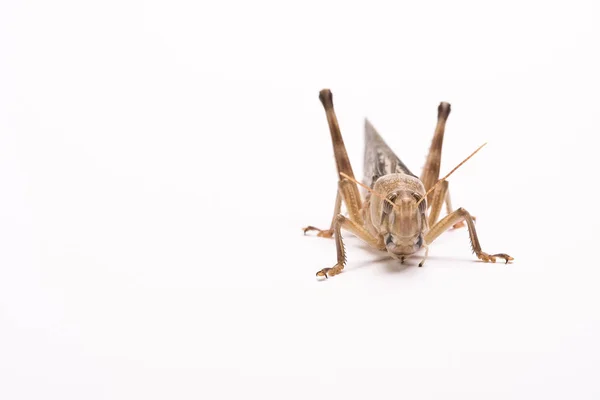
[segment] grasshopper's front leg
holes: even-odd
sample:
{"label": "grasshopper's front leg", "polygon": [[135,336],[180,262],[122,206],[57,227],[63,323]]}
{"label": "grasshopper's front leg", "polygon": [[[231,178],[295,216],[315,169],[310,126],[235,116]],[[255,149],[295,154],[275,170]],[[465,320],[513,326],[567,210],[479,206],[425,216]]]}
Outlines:
{"label": "grasshopper's front leg", "polygon": [[455,224],[461,221],[466,222],[468,229],[471,242],[471,246],[473,251],[477,257],[485,262],[495,262],[497,258],[503,258],[507,264],[514,258],[504,253],[500,253],[491,255],[482,251],[482,249],[478,239],[472,216],[462,207],[451,213],[435,224],[425,236],[424,240],[427,245],[429,245],[439,236]]}

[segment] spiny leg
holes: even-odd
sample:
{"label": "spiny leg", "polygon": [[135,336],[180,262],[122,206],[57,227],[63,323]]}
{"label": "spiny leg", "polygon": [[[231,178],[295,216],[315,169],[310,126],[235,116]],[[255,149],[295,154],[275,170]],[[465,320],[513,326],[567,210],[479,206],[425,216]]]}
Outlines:
{"label": "spiny leg", "polygon": [[[451,108],[449,103],[441,102],[438,108],[438,119],[434,134],[427,158],[421,174],[421,179],[427,191],[436,183],[439,177],[441,160],[442,148],[446,122],[449,116]],[[428,199],[429,204],[432,200],[433,194],[429,194]]]}
{"label": "spiny leg", "polygon": [[341,233],[342,228],[354,234],[363,240],[368,244],[373,247],[381,250],[385,250],[385,245],[383,237],[375,237],[362,226],[340,214],[338,214],[335,219],[334,224],[334,236],[336,244],[337,258],[337,262],[332,268],[324,268],[317,272],[315,276],[328,278],[328,276],[333,276],[339,274],[344,268],[346,260],[345,249]]}
{"label": "spiny leg", "polygon": [[349,218],[339,214],[335,216],[333,229],[337,253],[337,264],[332,268],[325,268],[317,272],[317,276],[332,276],[338,274],[344,267],[346,261],[344,244],[341,234],[341,227],[353,233],[373,247],[384,250],[386,248],[382,237],[375,237],[364,228],[364,223],[360,211],[357,199],[354,195],[353,187],[355,187],[354,182],[344,179],[339,182],[339,190],[348,210]]}
{"label": "spiny leg", "polygon": [[490,255],[482,251],[477,235],[473,219],[467,211],[461,207],[445,217],[431,228],[429,232],[425,236],[425,244],[429,245],[439,236],[459,221],[465,221],[467,225],[471,242],[472,249],[478,258],[486,262],[495,262],[497,258],[503,258],[506,263],[514,259],[507,254],[501,253]]}

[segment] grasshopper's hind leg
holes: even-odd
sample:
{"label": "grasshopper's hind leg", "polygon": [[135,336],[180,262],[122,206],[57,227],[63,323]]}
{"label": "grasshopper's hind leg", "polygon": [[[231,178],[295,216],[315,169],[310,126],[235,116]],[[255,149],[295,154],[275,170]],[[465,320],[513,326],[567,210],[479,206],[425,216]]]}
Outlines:
{"label": "grasshopper's hind leg", "polygon": [[[337,257],[337,261],[334,267],[321,269],[315,274],[319,277],[324,277],[333,276],[340,273],[344,268],[346,260],[345,248],[341,233],[342,228],[354,234],[372,247],[385,251],[385,244],[382,236],[376,237],[366,230],[363,225],[356,220],[356,215],[359,214],[358,210],[351,206],[349,208],[350,219],[341,214],[337,214],[334,218],[333,225],[333,229],[336,246]],[[339,191],[347,204],[351,204],[355,203],[352,198],[351,181],[345,179],[339,182]]]}
{"label": "grasshopper's hind leg", "polygon": [[[427,192],[438,181],[440,172],[442,149],[446,124],[451,110],[450,103],[442,102],[438,107],[438,118],[434,134],[427,157],[426,162],[423,168],[420,179],[423,183]],[[434,212],[434,202],[441,200],[440,206],[445,200],[446,206],[447,214],[451,214],[453,211],[449,190],[446,186],[445,194],[441,195],[437,189],[432,192],[428,197],[428,207],[431,207],[429,225],[431,226],[437,221],[441,208]],[[453,225],[454,230],[465,226],[463,221],[460,221]],[[435,218],[430,218],[436,211]],[[435,198],[439,195],[438,199]]]}
{"label": "grasshopper's hind leg", "polygon": [[[453,211],[453,209],[450,194],[449,189],[447,192],[445,201],[446,205],[446,213],[450,215]],[[462,228],[466,226],[464,221],[460,221],[458,222],[452,226],[452,229],[457,229]],[[472,221],[476,221],[476,216],[472,216],[470,217],[474,220]]]}
{"label": "grasshopper's hind leg", "polygon": [[[334,109],[332,93],[329,89],[324,89],[320,91],[319,97],[326,113],[331,136],[337,170],[339,174],[343,173],[354,179],[354,176],[352,168],[345,146]],[[341,184],[342,180],[341,175],[338,175],[340,180],[334,208],[334,214],[329,230],[324,230],[311,226],[302,229],[305,234],[310,231],[318,231],[318,236],[331,238],[334,232],[334,225],[336,217],[340,213],[342,199],[345,204],[351,219],[362,226],[364,224],[363,219],[360,213],[362,202],[358,188],[355,182],[348,181],[345,185],[345,193],[341,193]]]}
{"label": "grasshopper's hind leg", "polygon": [[[446,208],[446,213],[450,214],[454,211],[452,206],[449,189],[449,185],[448,181],[443,181],[434,189],[432,198],[430,211],[429,213],[428,224],[430,227],[434,226],[438,219],[445,202]],[[452,226],[453,229],[457,229],[465,226],[465,222],[461,220]],[[471,216],[473,220],[477,219],[473,216]]]}
{"label": "grasshopper's hind leg", "polygon": [[[451,214],[453,211],[453,209],[449,190],[448,189],[445,197],[446,211],[447,214]],[[454,229],[458,229],[464,227],[465,225],[464,221],[460,221],[455,224],[454,224],[452,228]],[[476,218],[477,217],[473,216],[472,217],[472,218],[475,222]]]}
{"label": "grasshopper's hind leg", "polygon": [[[381,249],[385,249],[383,238],[374,236],[365,229],[363,217],[361,213],[362,201],[354,176],[351,164],[345,146],[334,109],[331,91],[323,88],[319,96],[325,110],[331,136],[337,171],[339,178],[338,194],[336,200],[334,217],[329,231],[320,231],[321,236],[329,236],[333,234],[336,243],[337,263],[331,268],[325,268],[317,272],[317,276],[322,276],[326,277],[336,275],[343,270],[346,259],[344,245],[341,233],[342,228],[353,233],[373,247]],[[339,213],[342,200],[348,210],[349,219]],[[346,175],[352,179],[342,178],[342,173]],[[314,230],[309,226],[305,231]]]}
{"label": "grasshopper's hind leg", "polygon": [[448,197],[448,181],[443,181],[434,189],[431,203],[431,207],[429,213],[428,222],[428,226],[432,227],[437,222],[445,201]]}
{"label": "grasshopper's hind leg", "polygon": [[507,264],[514,258],[504,253],[500,253],[491,255],[482,251],[477,235],[472,216],[462,207],[451,213],[435,224],[425,236],[425,241],[426,245],[430,245],[433,241],[452,226],[461,221],[466,222],[468,228],[472,249],[478,258],[486,262],[495,262],[497,258],[503,258]]}
{"label": "grasshopper's hind leg", "polygon": [[[440,171],[442,148],[446,123],[450,113],[451,108],[449,103],[441,102],[438,108],[438,119],[434,134],[422,173],[420,178],[427,192],[436,183],[439,177]],[[433,194],[428,195],[428,204],[432,202]]]}

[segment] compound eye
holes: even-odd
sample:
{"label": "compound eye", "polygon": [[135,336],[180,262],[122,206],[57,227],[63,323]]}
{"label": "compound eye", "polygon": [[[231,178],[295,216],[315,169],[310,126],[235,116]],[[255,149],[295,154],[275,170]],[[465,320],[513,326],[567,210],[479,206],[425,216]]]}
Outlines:
{"label": "compound eye", "polygon": [[418,203],[419,211],[421,213],[425,213],[427,206],[427,201],[426,197],[425,199],[418,193],[413,193],[413,196]]}
{"label": "compound eye", "polygon": [[393,208],[393,204],[397,197],[397,194],[393,193],[392,192],[383,202],[382,210],[381,223],[382,223],[387,215],[391,214]]}
{"label": "compound eye", "polygon": [[392,210],[393,206],[394,203],[397,197],[397,194],[393,193],[386,197],[386,200],[383,201],[383,210],[382,210],[384,214],[390,214]]}
{"label": "compound eye", "polygon": [[425,213],[427,208],[427,201],[428,200],[424,199],[419,203],[419,210],[421,213]]}

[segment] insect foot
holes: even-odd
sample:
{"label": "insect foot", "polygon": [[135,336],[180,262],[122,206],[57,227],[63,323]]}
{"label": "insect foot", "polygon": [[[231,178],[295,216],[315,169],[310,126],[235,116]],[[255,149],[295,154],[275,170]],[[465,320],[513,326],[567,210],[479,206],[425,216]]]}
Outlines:
{"label": "insect foot", "polygon": [[303,229],[305,236],[307,232],[312,231],[318,231],[317,236],[319,237],[328,238],[332,238],[333,236],[333,229],[324,230],[317,228],[313,226],[309,226],[304,228]]}
{"label": "insect foot", "polygon": [[334,267],[330,268],[324,268],[317,272],[316,275],[318,277],[323,277],[327,278],[330,276],[334,276],[342,272],[342,271],[344,267],[340,264],[336,264]]}
{"label": "insect foot", "polygon": [[506,264],[510,261],[514,260],[514,258],[504,253],[500,253],[492,255],[490,255],[484,252],[481,252],[477,254],[478,258],[484,261],[485,262],[491,262],[495,263],[496,262],[496,258],[502,258],[505,260],[505,264]]}

